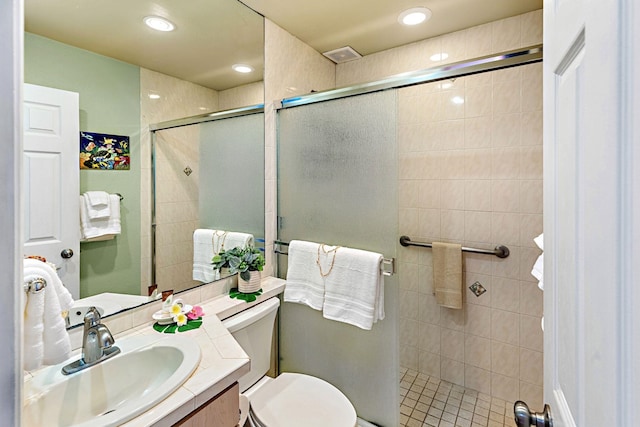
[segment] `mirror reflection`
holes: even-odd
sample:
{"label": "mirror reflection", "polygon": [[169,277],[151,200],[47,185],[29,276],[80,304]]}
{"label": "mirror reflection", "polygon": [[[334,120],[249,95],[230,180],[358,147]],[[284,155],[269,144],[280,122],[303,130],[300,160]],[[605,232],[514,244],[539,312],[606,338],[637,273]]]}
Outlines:
{"label": "mirror reflection", "polygon": [[[25,82],[79,93],[79,131],[129,136],[130,142],[131,169],[122,171],[80,170],[80,192],[99,191],[123,195],[120,209],[122,233],[112,240],[81,243],[80,255],[67,260],[50,260],[61,267],[61,274],[79,274],[79,296],[82,307],[92,304],[102,306],[106,315],[148,301],[148,288],[153,282],[153,252],[161,262],[157,276],[158,290],[171,289],[178,291],[202,284],[191,279],[193,247],[191,232],[198,227],[228,227],[260,237],[264,235],[263,229],[242,229],[248,225],[197,221],[201,212],[200,201],[207,199],[206,213],[212,213],[217,202],[226,208],[260,217],[260,227],[264,226],[263,191],[250,207],[229,194],[207,198],[200,190],[220,188],[220,178],[208,176],[204,182],[202,170],[226,170],[226,192],[232,189],[231,183],[240,180],[253,180],[251,188],[263,188],[263,121],[253,134],[260,148],[247,149],[234,157],[223,150],[214,152],[212,161],[204,163],[199,154],[202,145],[221,147],[228,143],[236,144],[229,135],[204,139],[209,132],[203,124],[158,132],[157,219],[159,224],[156,249],[152,238],[152,158],[149,125],[210,112],[263,103],[263,18],[236,0],[199,1],[177,5],[171,1],[137,2],[131,4],[122,0],[100,4],[27,0],[25,4]],[[153,13],[170,17],[177,27],[169,33],[157,32],[143,26],[142,18]],[[240,74],[231,69],[233,64],[248,64],[254,72]],[[188,166],[192,171],[190,177],[183,172]],[[256,173],[245,174],[246,168]]]}

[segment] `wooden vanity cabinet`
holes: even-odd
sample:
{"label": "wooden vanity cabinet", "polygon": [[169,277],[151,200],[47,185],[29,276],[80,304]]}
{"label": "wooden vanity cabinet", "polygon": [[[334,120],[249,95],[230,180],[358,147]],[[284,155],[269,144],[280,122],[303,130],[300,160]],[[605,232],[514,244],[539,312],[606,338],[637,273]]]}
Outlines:
{"label": "wooden vanity cabinet", "polygon": [[237,427],[239,420],[239,387],[237,382],[229,387],[174,425],[174,427]]}

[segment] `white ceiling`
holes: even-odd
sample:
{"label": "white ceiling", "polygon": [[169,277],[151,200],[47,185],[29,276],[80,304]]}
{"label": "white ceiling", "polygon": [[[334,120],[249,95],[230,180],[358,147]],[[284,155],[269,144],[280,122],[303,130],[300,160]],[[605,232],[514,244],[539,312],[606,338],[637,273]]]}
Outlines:
{"label": "white ceiling", "polygon": [[[26,31],[219,90],[261,80],[263,69],[263,28],[261,16],[251,11],[235,0],[191,0],[187,1],[165,0],[25,0],[25,25]],[[244,3],[320,52],[350,46],[361,54],[366,55],[401,45],[542,8],[543,0],[243,0]],[[415,27],[404,27],[397,23],[397,16],[403,10],[419,6],[428,7],[434,14],[429,21]],[[145,28],[141,19],[148,15],[161,15],[176,23],[176,31],[161,33]],[[250,75],[240,75],[230,70],[234,63],[247,63],[257,70]]]}

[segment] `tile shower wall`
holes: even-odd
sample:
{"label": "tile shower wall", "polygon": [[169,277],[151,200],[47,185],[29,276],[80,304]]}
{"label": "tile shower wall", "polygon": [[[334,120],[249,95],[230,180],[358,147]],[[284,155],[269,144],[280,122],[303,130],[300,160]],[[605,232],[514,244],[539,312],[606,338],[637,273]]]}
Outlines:
{"label": "tile shower wall", "polygon": [[[532,239],[542,232],[542,106],[541,63],[478,75],[403,89],[399,98],[399,139],[400,161],[399,194],[400,231],[415,240],[457,242],[469,247],[492,248],[499,244],[507,245],[512,253],[505,260],[486,255],[464,254],[465,305],[461,311],[438,307],[432,294],[432,263],[430,249],[404,248],[400,256],[401,294],[401,365],[508,401],[519,398],[542,404],[542,332],[540,326],[542,311],[542,294],[530,272],[539,253]],[[477,281],[488,291],[477,297],[467,288]]]}
{"label": "tile shower wall", "polygon": [[[521,398],[536,406],[542,406],[542,333],[540,326],[542,295],[529,271],[539,253],[532,240],[542,229],[542,68],[536,64],[485,74],[402,89],[399,98],[399,205],[400,231],[415,240],[457,242],[469,246],[492,248],[497,244],[509,245],[511,256],[503,260],[487,255],[464,254],[465,305],[462,310],[439,308],[432,294],[431,250],[413,247],[400,249],[399,268],[401,288],[401,366],[509,401]],[[374,54],[336,67],[337,87],[379,79],[391,75],[542,43],[542,11],[535,11]],[[488,291],[478,298],[466,289],[479,281]],[[448,54],[445,60],[432,61],[432,54]]]}
{"label": "tile shower wall", "polygon": [[[184,127],[179,129],[164,131],[157,136],[162,147],[157,160],[158,167],[166,171],[158,181],[157,196],[157,268],[157,279],[160,290],[169,289],[179,290],[191,286],[192,255],[193,251],[192,233],[198,222],[198,151],[198,128]],[[151,281],[151,150],[149,125],[160,122],[219,110],[218,92],[210,89],[153,71],[141,69],[141,162],[142,166],[141,181],[141,231],[142,246],[141,293],[145,296]],[[181,171],[188,165],[194,172],[188,177]],[[161,98],[152,99],[148,97],[152,92]],[[184,143],[192,140],[192,144]]]}

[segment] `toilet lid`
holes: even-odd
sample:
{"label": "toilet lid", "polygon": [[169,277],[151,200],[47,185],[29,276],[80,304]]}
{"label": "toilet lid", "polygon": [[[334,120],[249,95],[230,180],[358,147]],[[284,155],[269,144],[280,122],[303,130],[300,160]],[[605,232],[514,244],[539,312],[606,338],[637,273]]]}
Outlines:
{"label": "toilet lid", "polygon": [[260,422],[269,427],[328,427],[355,427],[357,419],[355,409],[345,395],[332,385],[318,378],[302,374],[284,373],[258,390],[251,396],[251,407]]}

